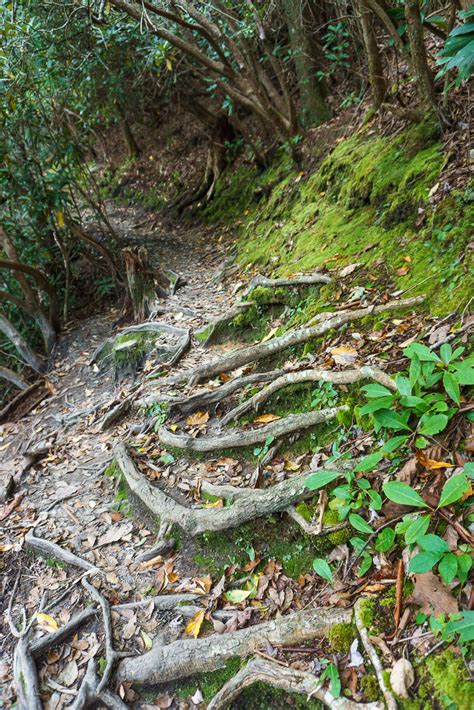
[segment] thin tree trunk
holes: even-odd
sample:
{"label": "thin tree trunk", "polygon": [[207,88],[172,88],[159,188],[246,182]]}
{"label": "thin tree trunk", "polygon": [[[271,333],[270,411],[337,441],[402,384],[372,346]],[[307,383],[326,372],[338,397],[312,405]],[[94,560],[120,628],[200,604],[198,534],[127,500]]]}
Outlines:
{"label": "thin tree trunk", "polygon": [[321,85],[316,76],[316,68],[314,64],[308,34],[305,27],[304,4],[301,0],[283,0],[283,5],[298,82],[301,106],[300,111],[300,122],[303,127],[318,125],[329,118],[329,109],[325,100]]}
{"label": "thin tree trunk", "polygon": [[376,109],[380,108],[384,101],[387,89],[387,84],[384,74],[383,59],[378,47],[376,34],[374,28],[372,14],[366,7],[363,2],[359,2],[360,17],[361,21],[364,42],[367,55],[367,59],[369,78],[372,90],[374,105]]}
{"label": "thin tree trunk", "polygon": [[428,63],[424,40],[424,35],[420,12],[420,8],[418,0],[405,0],[405,13],[412,65],[418,90],[419,97],[422,104],[425,108],[436,108],[437,103],[433,76]]}

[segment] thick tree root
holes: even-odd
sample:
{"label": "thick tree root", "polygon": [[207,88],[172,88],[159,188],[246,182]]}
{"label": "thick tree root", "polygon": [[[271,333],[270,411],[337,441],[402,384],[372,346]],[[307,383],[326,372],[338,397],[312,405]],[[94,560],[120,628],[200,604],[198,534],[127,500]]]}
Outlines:
{"label": "thick tree root", "polygon": [[396,385],[393,379],[377,367],[365,366],[357,369],[336,372],[319,369],[310,369],[291,372],[286,373],[272,382],[252,397],[234,408],[221,418],[220,423],[223,427],[231,421],[237,419],[247,412],[253,409],[255,411],[277,391],[285,386],[309,382],[329,382],[335,384],[351,384],[364,379],[371,379],[394,391],[396,390]]}
{"label": "thick tree root", "polygon": [[36,666],[29,646],[28,635],[27,633],[20,638],[15,649],[13,665],[13,671],[15,686],[17,694],[17,710],[42,710],[39,682]]}
{"label": "thick tree root", "polygon": [[318,700],[332,710],[383,710],[382,703],[374,702],[365,704],[354,702],[346,698],[335,698],[328,689],[324,689],[319,678],[311,673],[283,666],[272,661],[256,656],[233,677],[226,683],[208,705],[206,710],[224,710],[232,706],[232,702],[241,694],[244,689],[258,682],[264,683],[292,694],[296,693],[306,695],[307,699]]}
{"label": "thick tree root", "polygon": [[254,304],[252,301],[243,301],[237,303],[222,316],[213,319],[201,328],[195,331],[195,337],[201,342],[204,347],[210,344],[221,331],[237,316]]}
{"label": "thick tree root", "polygon": [[117,675],[120,681],[125,682],[158,684],[178,680],[182,678],[222,668],[229,659],[237,656],[243,657],[259,649],[265,648],[268,643],[275,645],[295,645],[326,636],[329,630],[334,624],[351,622],[352,610],[322,608],[301,611],[266,622],[225,634],[195,639],[181,639],[166,645],[158,645],[140,657],[124,659],[118,666]]}
{"label": "thick tree root", "polygon": [[201,390],[189,397],[174,398],[165,394],[148,395],[136,401],[136,406],[148,406],[160,402],[167,402],[169,406],[170,415],[179,412],[183,414],[188,414],[196,410],[214,406],[214,408],[227,397],[249,385],[264,382],[270,382],[286,372],[281,369],[268,372],[254,373],[249,375],[237,377],[212,390]]}
{"label": "thick tree root", "polygon": [[238,350],[227,355],[195,368],[185,371],[167,379],[167,383],[176,384],[189,380],[190,384],[194,384],[205,378],[234,370],[242,366],[273,355],[289,347],[303,343],[320,336],[330,330],[341,326],[352,321],[389,310],[405,308],[418,304],[423,301],[423,296],[391,301],[379,306],[372,305],[361,309],[336,312],[329,312],[321,315],[321,320],[317,325],[287,332],[283,335],[262,343]]}
{"label": "thick tree root", "polygon": [[375,671],[379,686],[385,700],[387,710],[397,710],[397,703],[394,696],[391,691],[387,686],[385,682],[383,668],[378,655],[369,638],[368,632],[364,625],[362,618],[362,609],[363,599],[359,598],[355,604],[354,611],[355,622],[365,650]]}
{"label": "thick tree root", "polygon": [[[234,497],[232,506],[221,509],[189,509],[179,503],[158,488],[153,486],[137,469],[123,444],[118,444],[114,450],[116,462],[130,490],[153,515],[159,516],[161,523],[176,524],[192,536],[208,531],[217,531],[232,528],[259,517],[286,510],[291,506],[315,494],[304,485],[309,474],[305,473],[277,484],[269,489],[249,489]],[[230,499],[226,485],[222,490],[222,496]]]}
{"label": "thick tree root", "polygon": [[131,326],[121,331],[114,337],[108,338],[102,342],[94,352],[91,358],[88,362],[89,366],[109,358],[111,353],[116,347],[118,338],[137,333],[164,334],[168,334],[178,339],[177,342],[171,345],[160,345],[159,349],[165,353],[170,352],[172,360],[176,353],[180,353],[179,358],[190,344],[190,333],[189,329],[177,327],[161,321],[150,321]]}
{"label": "thick tree root", "polygon": [[274,438],[282,436],[326,422],[334,418],[339,411],[348,411],[348,406],[342,406],[298,414],[292,414],[261,427],[249,430],[239,430],[216,437],[209,437],[195,438],[189,435],[181,434],[175,434],[164,426],[159,429],[158,437],[162,445],[191,451],[206,452],[222,449],[249,446],[264,441],[270,436]]}
{"label": "thick tree root", "polygon": [[69,565],[75,566],[95,573],[101,573],[101,570],[87,561],[64,549],[55,543],[36,537],[30,532],[25,537],[25,545],[54,558]]}
{"label": "thick tree root", "polygon": [[326,284],[331,283],[332,280],[330,276],[322,273],[311,273],[309,274],[305,274],[291,278],[283,278],[271,279],[261,275],[255,276],[249,283],[244,293],[246,297],[251,294],[254,289],[261,286],[267,288],[309,286],[319,284]]}
{"label": "thick tree root", "polygon": [[62,642],[67,638],[97,615],[98,611],[95,607],[88,607],[72,617],[69,622],[65,624],[56,631],[49,634],[31,643],[30,648],[32,654],[34,658],[38,658],[46,653],[53,647]]}

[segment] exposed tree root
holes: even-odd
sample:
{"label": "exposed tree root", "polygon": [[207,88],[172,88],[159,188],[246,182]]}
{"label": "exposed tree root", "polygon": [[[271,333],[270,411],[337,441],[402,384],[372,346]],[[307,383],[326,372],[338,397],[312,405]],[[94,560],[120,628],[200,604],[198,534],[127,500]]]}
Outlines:
{"label": "exposed tree root", "polygon": [[151,597],[147,597],[142,600],[135,602],[129,602],[117,605],[111,607],[113,611],[119,611],[125,609],[139,608],[148,606],[152,601],[156,610],[161,611],[172,610],[179,607],[183,602],[194,601],[200,597],[200,595],[189,593],[183,593],[181,594],[174,594],[162,595]]}
{"label": "exposed tree root", "polygon": [[254,373],[249,375],[237,377],[212,390],[201,390],[189,397],[185,398],[174,398],[164,394],[150,395],[143,397],[136,402],[137,406],[147,406],[159,402],[168,402],[170,414],[180,412],[184,414],[188,414],[196,410],[218,404],[231,394],[249,385],[261,382],[266,382],[271,381],[284,374],[283,369],[268,372]]}
{"label": "exposed tree root", "polygon": [[98,689],[101,683],[96,671],[96,663],[95,658],[91,658],[88,663],[87,669],[77,695],[73,703],[68,706],[69,710],[84,710],[93,705],[97,705],[104,706],[110,710],[127,710],[128,707],[117,695],[106,689],[99,692]]}
{"label": "exposed tree root", "polygon": [[239,430],[216,437],[209,437],[195,438],[189,435],[181,434],[175,434],[164,426],[159,429],[158,436],[160,441],[164,446],[184,449],[190,451],[207,452],[222,449],[249,446],[264,441],[270,436],[275,438],[328,421],[335,417],[338,412],[348,410],[347,405],[299,414],[291,414],[284,418],[272,422],[259,428],[248,430]]}
{"label": "exposed tree root", "polygon": [[375,671],[379,685],[385,700],[387,710],[397,710],[397,703],[391,691],[386,685],[382,665],[378,655],[369,638],[368,632],[364,625],[362,618],[362,608],[363,599],[359,598],[356,602],[354,609],[354,613],[355,621],[362,643]]}
{"label": "exposed tree root", "polygon": [[31,385],[19,393],[0,410],[0,423],[2,423],[6,420],[9,419],[19,405],[27,399],[34,392],[41,386],[44,384],[43,378],[37,380]]}
{"label": "exposed tree root", "polygon": [[36,537],[30,532],[25,537],[25,545],[54,558],[69,565],[71,565],[96,573],[101,573],[100,569],[87,561],[64,549],[55,543]]}
{"label": "exposed tree root", "polygon": [[319,369],[310,369],[290,372],[286,373],[271,383],[246,401],[240,404],[227,413],[220,421],[221,425],[225,426],[231,421],[237,419],[250,410],[258,411],[259,406],[266,401],[278,390],[289,385],[318,381],[336,384],[350,384],[365,379],[371,379],[394,391],[396,390],[396,384],[391,377],[378,368],[369,366],[364,366],[357,369],[336,372]]}
{"label": "exposed tree root", "polygon": [[331,329],[338,328],[348,322],[389,310],[393,310],[410,307],[423,301],[423,297],[415,297],[407,299],[394,300],[378,306],[373,305],[352,311],[330,312],[321,315],[321,320],[317,325],[287,332],[283,335],[262,343],[238,350],[205,364],[178,374],[168,379],[167,383],[174,384],[189,380],[190,384],[194,384],[205,378],[231,371],[255,361],[268,357],[292,346],[304,343],[323,334]]}
{"label": "exposed tree root", "polygon": [[13,669],[14,681],[17,694],[17,710],[42,710],[39,682],[36,666],[31,652],[29,647],[28,632],[20,638],[16,646],[14,654]]}
{"label": "exposed tree root", "polygon": [[333,710],[383,710],[382,703],[374,702],[365,704],[354,702],[346,698],[335,698],[328,689],[324,689],[319,678],[311,673],[280,665],[272,661],[256,656],[233,677],[226,683],[208,705],[206,710],[223,710],[232,706],[232,702],[240,695],[243,690],[257,682],[261,682],[289,693],[297,693],[306,695],[307,699],[316,699]]}
{"label": "exposed tree root", "polygon": [[130,490],[153,515],[159,516],[161,523],[176,524],[189,534],[194,536],[206,531],[217,531],[236,527],[250,520],[285,510],[302,500],[312,497],[315,493],[304,486],[309,473],[305,473],[277,484],[269,489],[256,489],[244,490],[238,495],[232,487],[233,498],[229,496],[229,486],[222,487],[220,495],[234,501],[232,506],[221,509],[190,509],[180,504],[158,488],[153,486],[137,469],[123,444],[119,444],[114,449],[115,459]]}
{"label": "exposed tree root", "polygon": [[234,318],[245,310],[254,305],[253,301],[243,301],[236,304],[223,315],[213,319],[194,333],[197,339],[201,341],[203,346],[206,346],[210,344],[218,333]]}
{"label": "exposed tree root", "polygon": [[62,642],[67,638],[97,615],[98,611],[95,607],[88,607],[72,617],[69,622],[60,627],[57,631],[50,633],[43,637],[31,643],[30,650],[34,658],[38,658],[48,651],[56,645]]}
{"label": "exposed tree root", "polygon": [[250,295],[254,289],[260,286],[271,288],[286,287],[309,286],[317,284],[329,284],[332,280],[329,275],[316,272],[293,277],[294,278],[283,278],[271,279],[262,275],[258,275],[251,279],[244,293],[245,296]]}
{"label": "exposed tree root", "polygon": [[95,601],[99,604],[102,610],[105,638],[105,650],[106,666],[101,679],[95,691],[98,696],[105,689],[109,682],[111,677],[114,665],[119,659],[123,657],[122,653],[115,651],[113,644],[113,636],[110,604],[98,590],[85,579],[83,579],[82,583],[84,587]]}
{"label": "exposed tree root", "polygon": [[153,684],[174,681],[197,674],[222,668],[229,659],[238,656],[243,657],[259,649],[266,647],[267,643],[274,645],[295,645],[317,638],[324,637],[334,624],[351,622],[352,611],[338,608],[315,608],[301,611],[266,622],[225,634],[195,639],[181,639],[166,645],[158,645],[142,656],[124,659],[118,666],[117,674],[120,681]]}
{"label": "exposed tree root", "polygon": [[294,506],[290,506],[286,511],[289,516],[301,527],[305,534],[312,535],[325,535],[345,528],[349,524],[346,522],[342,522],[328,528],[324,528],[319,520],[315,526],[309,523],[298,513]]}

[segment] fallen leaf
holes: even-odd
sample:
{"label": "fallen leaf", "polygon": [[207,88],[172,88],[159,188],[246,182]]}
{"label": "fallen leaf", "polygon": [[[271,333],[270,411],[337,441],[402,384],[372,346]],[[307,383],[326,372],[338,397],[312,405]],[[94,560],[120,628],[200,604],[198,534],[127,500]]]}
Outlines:
{"label": "fallen leaf", "polygon": [[202,703],[204,699],[202,693],[198,688],[195,693],[191,698],[192,702],[196,705]]}
{"label": "fallen leaf", "polygon": [[408,690],[414,683],[414,670],[412,664],[406,658],[401,658],[393,665],[390,675],[390,681],[391,687],[395,694],[400,697],[405,699],[409,699]]}
{"label": "fallen leaf", "polygon": [[126,523],[128,524],[114,526],[109,529],[105,534],[100,537],[96,547],[98,547],[116,542],[120,540],[131,532],[133,527],[133,523]]}
{"label": "fallen leaf", "polygon": [[351,274],[362,264],[359,263],[352,263],[342,269],[339,273],[339,277],[343,278],[350,275]]}
{"label": "fallen leaf", "polygon": [[407,263],[411,263],[412,261],[412,260],[411,256],[407,255],[405,255],[401,258]]}
{"label": "fallen leaf", "polygon": [[281,418],[277,415],[273,414],[270,413],[266,414],[260,415],[253,420],[253,424],[254,423],[258,424],[269,423],[277,420]]}
{"label": "fallen leaf", "polygon": [[358,639],[356,638],[352,643],[350,649],[350,661],[347,667],[358,667],[364,664],[364,660],[363,657],[358,650]]}
{"label": "fallen leaf", "polygon": [[454,464],[443,461],[440,461],[428,458],[423,451],[419,451],[416,453],[416,457],[419,463],[429,470],[433,470],[445,468],[449,468],[454,467]]}
{"label": "fallen leaf", "polygon": [[449,615],[458,612],[458,604],[448,587],[446,587],[434,573],[430,571],[425,573],[415,575],[415,583],[413,591],[407,603],[421,605],[421,611],[426,614],[432,614],[437,617],[441,614]]}
{"label": "fallen leaf", "polygon": [[66,664],[58,676],[57,682],[67,687],[69,687],[74,684],[78,677],[78,667],[76,661],[72,660]]}
{"label": "fallen leaf", "polygon": [[39,626],[50,633],[58,630],[59,626],[54,618],[48,614],[43,612],[36,613],[36,619]]}
{"label": "fallen leaf", "polygon": [[13,550],[14,545],[10,543],[6,543],[8,544],[0,544],[0,553],[4,553],[10,551],[12,548]]}
{"label": "fallen leaf", "polygon": [[329,350],[335,362],[338,364],[344,365],[353,364],[356,360],[358,356],[358,352],[354,348],[346,347],[340,347]]}
{"label": "fallen leaf", "polygon": [[199,426],[204,424],[208,421],[210,416],[208,412],[199,411],[194,414],[187,417],[186,422],[187,426]]}
{"label": "fallen leaf", "polygon": [[[142,629],[141,634],[141,636],[143,640],[145,649],[147,651],[151,650],[153,646],[153,642],[149,635],[144,631]],[[170,707],[168,706],[161,706],[164,707]]]}
{"label": "fallen leaf", "polygon": [[187,635],[197,638],[199,635],[202,624],[204,620],[205,614],[205,610],[199,610],[193,617],[186,627],[185,631]]}

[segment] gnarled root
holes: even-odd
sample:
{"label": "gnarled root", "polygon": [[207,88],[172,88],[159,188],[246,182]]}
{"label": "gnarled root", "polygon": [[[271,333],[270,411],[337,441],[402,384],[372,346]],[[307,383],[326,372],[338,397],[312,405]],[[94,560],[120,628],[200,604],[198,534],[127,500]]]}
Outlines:
{"label": "gnarled root", "polygon": [[213,319],[201,328],[195,332],[196,338],[201,341],[203,346],[209,345],[218,334],[220,332],[238,315],[254,304],[252,301],[243,301],[237,303],[222,316]]}
{"label": "gnarled root", "polygon": [[365,379],[371,379],[395,391],[397,386],[391,377],[378,368],[369,366],[364,366],[357,369],[335,372],[319,369],[311,369],[288,372],[276,379],[252,397],[231,410],[219,421],[223,427],[231,421],[239,418],[248,411],[252,409],[255,411],[277,391],[285,386],[309,382],[329,382],[335,384],[350,384]]}
{"label": "gnarled root", "polygon": [[167,383],[174,384],[189,380],[192,385],[204,378],[208,378],[220,373],[234,370],[242,366],[273,355],[289,347],[303,343],[320,336],[330,330],[366,316],[381,313],[388,310],[393,310],[410,307],[423,301],[423,297],[415,297],[407,299],[394,300],[379,306],[372,305],[361,309],[322,313],[320,322],[312,327],[307,327],[290,331],[269,341],[238,350],[218,359],[168,378]]}
{"label": "gnarled root", "polygon": [[55,543],[36,537],[30,532],[25,537],[25,542],[26,546],[30,547],[69,565],[72,565],[94,573],[101,573],[100,569],[87,561],[64,549]]}
{"label": "gnarled root", "polygon": [[127,710],[127,706],[117,695],[106,689],[100,692],[98,690],[100,680],[96,671],[96,663],[95,658],[91,658],[88,663],[87,669],[78,693],[73,703],[68,706],[70,710],[82,710],[98,703],[102,706],[104,706],[110,710]]}
{"label": "gnarled root", "polygon": [[13,667],[14,681],[17,694],[17,710],[42,710],[42,705],[40,697],[39,681],[36,666],[29,646],[28,635],[27,633],[20,638],[15,649]]}
{"label": "gnarled root", "polygon": [[249,283],[244,293],[245,296],[250,295],[253,290],[260,286],[267,288],[309,286],[319,284],[329,284],[332,280],[329,275],[316,272],[314,273],[305,274],[291,278],[283,278],[271,279],[261,275],[255,276]]}
{"label": "gnarled root", "polygon": [[301,611],[266,622],[225,634],[195,639],[181,639],[164,646],[158,645],[142,656],[124,659],[118,667],[117,673],[119,681],[155,684],[178,680],[182,678],[222,668],[229,659],[238,656],[243,657],[269,644],[276,645],[298,644],[317,638],[324,637],[332,626],[339,623],[349,623],[352,615],[351,610],[323,608],[315,608]]}
{"label": "gnarled root", "polygon": [[[159,516],[161,522],[179,525],[184,531],[193,536],[208,531],[217,531],[236,527],[250,520],[285,510],[302,500],[312,497],[315,493],[308,489],[305,484],[309,473],[305,473],[277,484],[269,489],[250,489],[235,496],[233,505],[222,509],[190,509],[180,504],[158,488],[153,486],[137,469],[127,452],[125,445],[119,444],[114,448],[115,459],[130,490],[153,514]],[[230,499],[225,485],[222,489],[222,496]]]}
{"label": "gnarled root", "polygon": [[362,704],[350,700],[346,698],[335,698],[328,689],[324,689],[319,678],[311,673],[283,666],[272,661],[256,656],[232,678],[226,683],[208,705],[206,710],[224,710],[232,705],[233,700],[246,688],[257,682],[261,682],[289,693],[297,693],[306,695],[308,700],[313,699],[318,700],[333,710],[382,710],[382,704],[377,702]]}
{"label": "gnarled root", "polygon": [[164,426],[159,429],[158,436],[161,443],[166,447],[173,447],[191,451],[206,452],[221,449],[250,446],[256,443],[264,441],[270,436],[275,438],[317,425],[334,418],[339,411],[348,411],[348,406],[337,407],[299,414],[292,414],[261,427],[249,430],[239,430],[216,437],[207,437],[197,438],[184,434],[175,434]]}

